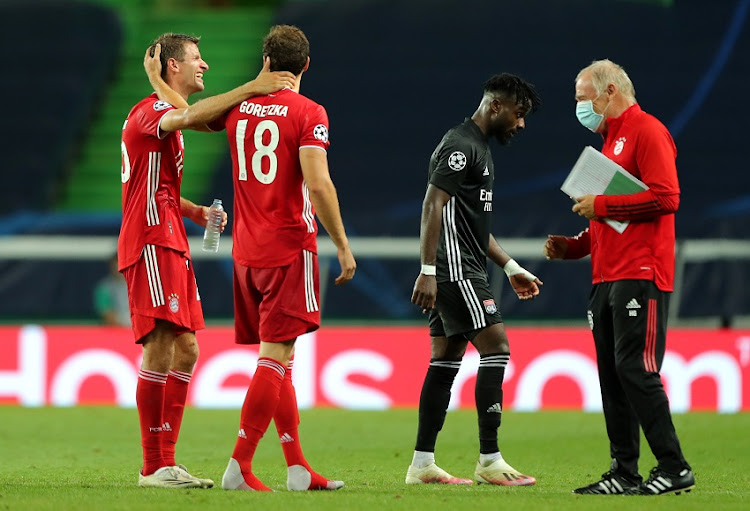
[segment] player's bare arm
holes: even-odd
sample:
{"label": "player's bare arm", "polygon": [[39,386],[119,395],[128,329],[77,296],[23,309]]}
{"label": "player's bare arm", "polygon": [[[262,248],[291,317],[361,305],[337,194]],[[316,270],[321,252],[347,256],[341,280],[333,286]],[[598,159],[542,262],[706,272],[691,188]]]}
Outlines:
{"label": "player's bare arm", "polygon": [[341,268],[341,273],[335,280],[336,285],[344,284],[353,278],[356,268],[356,262],[350,248],[341,216],[337,193],[329,172],[326,152],[317,148],[301,148],[300,153],[300,162],[303,176],[309,192],[311,201],[315,209],[317,216],[337,248],[337,255]]}
{"label": "player's bare arm", "polygon": [[[438,242],[441,230],[443,206],[450,200],[451,195],[430,183],[427,189],[423,203],[420,231],[420,252],[422,265],[435,266],[436,264]],[[423,314],[434,308],[437,294],[437,284],[435,275],[429,275],[421,272],[415,281],[411,302],[422,308]]]}
{"label": "player's bare arm", "polygon": [[191,106],[188,105],[186,99],[171,89],[167,83],[161,78],[160,45],[155,45],[153,58],[148,49],[144,58],[144,67],[147,73],[149,80],[160,98],[179,108],[166,113],[160,122],[160,129],[169,132],[185,129],[190,129],[202,131],[209,131],[206,124],[217,118],[227,110],[238,104],[242,101],[251,97],[273,93],[286,87],[293,88],[296,83],[296,77],[290,72],[270,72],[270,59],[265,59],[263,68],[257,78],[238,87],[228,92],[201,100]]}
{"label": "player's bare arm", "polygon": [[519,299],[524,300],[532,299],[539,294],[539,286],[544,284],[542,281],[522,267],[506,253],[498,243],[494,236],[490,234],[487,254],[490,259],[504,270],[511,284]]}
{"label": "player's bare arm", "polygon": [[[206,206],[197,205],[191,201],[180,196],[180,205],[182,216],[191,220],[195,223],[205,228],[208,220],[210,207]],[[223,232],[228,220],[228,216],[226,212],[222,212],[222,222],[220,226],[220,232]]]}

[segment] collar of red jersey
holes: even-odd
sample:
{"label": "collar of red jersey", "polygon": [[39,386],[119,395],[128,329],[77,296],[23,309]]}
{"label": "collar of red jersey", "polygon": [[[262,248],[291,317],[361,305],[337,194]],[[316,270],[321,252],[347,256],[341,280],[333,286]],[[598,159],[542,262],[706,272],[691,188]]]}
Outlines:
{"label": "collar of red jersey", "polygon": [[607,118],[607,121],[609,128],[617,128],[623,123],[629,119],[637,115],[642,112],[642,110],[639,105],[640,104],[635,103],[627,109],[618,117],[613,117]]}

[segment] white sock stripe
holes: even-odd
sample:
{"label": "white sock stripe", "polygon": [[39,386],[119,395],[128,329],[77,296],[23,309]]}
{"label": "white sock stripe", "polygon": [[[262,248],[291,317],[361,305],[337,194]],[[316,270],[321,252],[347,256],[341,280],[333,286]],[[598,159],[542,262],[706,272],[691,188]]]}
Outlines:
{"label": "white sock stripe", "polygon": [[489,356],[480,358],[479,367],[506,367],[509,362],[509,355],[502,355],[498,356]]}
{"label": "white sock stripe", "polygon": [[258,367],[265,367],[276,371],[283,377],[285,373],[286,369],[283,365],[275,361],[267,359],[262,359],[257,362]]}
{"label": "white sock stripe", "polygon": [[428,365],[432,366],[439,367],[460,368],[461,362],[462,361],[433,361]]}
{"label": "white sock stripe", "polygon": [[184,382],[189,383],[191,380],[192,375],[190,373],[186,373],[172,370],[169,370],[169,375]]}
{"label": "white sock stripe", "polygon": [[143,369],[139,369],[139,374],[142,373],[150,376],[167,378],[167,374],[149,370]]}
{"label": "white sock stripe", "polygon": [[137,377],[142,380],[149,381],[153,383],[159,383],[163,385],[167,385],[167,381],[166,378],[162,380],[163,379],[155,378],[151,378],[147,376],[140,375]]}
{"label": "white sock stripe", "polygon": [[167,379],[167,375],[165,374],[148,371],[140,370],[138,376],[141,379],[155,383],[166,384]]}

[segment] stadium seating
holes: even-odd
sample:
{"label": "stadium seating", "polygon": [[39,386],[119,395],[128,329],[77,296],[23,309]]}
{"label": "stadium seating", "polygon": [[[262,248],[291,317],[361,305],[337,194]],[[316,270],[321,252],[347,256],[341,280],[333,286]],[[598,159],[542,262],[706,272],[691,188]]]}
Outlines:
{"label": "stadium seating", "polygon": [[3,80],[4,113],[3,124],[3,148],[4,184],[0,189],[0,215],[23,210],[47,210],[54,203],[60,185],[65,182],[70,167],[74,164],[91,119],[96,117],[102,98],[102,92],[119,64],[119,49],[122,37],[122,27],[114,9],[79,2],[78,1],[5,1],[0,4],[0,29],[6,45],[7,80]]}
{"label": "stadium seating", "polygon": [[[120,8],[127,35],[117,79],[108,85],[100,111],[95,119],[86,145],[60,203],[60,209],[71,211],[117,211],[120,207],[120,189],[117,170],[120,165],[120,135],[123,122],[131,107],[151,91],[142,66],[144,52],[149,43],[159,34],[170,31],[186,33],[202,37],[201,52],[210,68],[206,75],[206,91],[190,98],[191,103],[207,95],[224,92],[250,79],[260,67],[260,42],[267,29],[270,16],[270,9],[263,6],[251,9],[214,9],[200,8],[181,11],[152,9],[133,2]],[[183,195],[197,202],[211,202],[205,190],[216,167],[216,161],[225,151],[225,138],[220,135],[197,134],[185,131],[184,135],[186,147],[186,170],[183,180]]]}
{"label": "stadium seating", "polygon": [[[13,91],[9,126],[19,127],[3,137],[12,182],[0,189],[0,213],[6,214],[1,232],[118,234],[119,131],[128,108],[150,91],[140,68],[146,44],[159,32],[174,30],[203,35],[202,52],[211,67],[206,81],[209,92],[223,91],[240,83],[257,69],[259,42],[272,22],[302,26],[311,41],[311,68],[304,78],[302,92],[327,108],[331,125],[330,166],[350,236],[417,237],[429,156],[445,131],[475,111],[483,81],[494,72],[514,72],[535,83],[545,101],[540,111],[528,117],[527,130],[506,148],[492,143],[496,172],[493,231],[499,239],[577,233],[587,224],[569,211],[571,203],[558,188],[584,145],[600,146],[600,140],[577,124],[574,114],[573,81],[578,70],[593,60],[607,57],[625,66],[634,82],[640,105],[668,125],[676,140],[682,195],[677,221],[678,239],[710,238],[750,239],[750,177],[738,137],[743,127],[736,96],[750,80],[746,57],[750,52],[748,13],[737,7],[744,3],[682,0],[678,2],[581,0],[577,2],[464,0],[279,1],[277,7],[198,9],[188,14],[154,6],[144,0],[101,0],[117,9],[121,22],[108,9],[84,4],[49,3],[60,8],[39,9],[34,43],[8,55],[18,76],[27,77],[22,91]],[[360,256],[357,277],[351,284],[326,295],[324,313],[329,317],[412,321],[421,315],[409,302],[415,261],[381,261]],[[65,287],[65,314],[93,318],[87,279],[76,280],[77,263],[22,262],[26,265],[46,265],[41,272],[11,260],[3,268],[35,280],[35,293],[21,278],[0,287],[6,318],[49,313]],[[679,314],[692,317],[750,315],[750,301],[742,285],[750,263],[741,260],[686,265]],[[588,290],[588,263],[519,261],[546,281],[542,296],[530,303],[518,303],[504,286],[501,309],[509,319],[582,318]],[[204,204],[219,196],[231,211],[231,169],[224,135],[186,134],[187,159],[183,195]],[[196,266],[207,317],[231,318],[231,268],[227,261],[201,261]],[[2,3],[0,24],[19,41],[31,8],[20,2]],[[28,61],[51,47],[67,58],[52,58],[53,78],[41,66],[29,67]],[[59,216],[6,215],[21,207],[44,211],[58,205]],[[580,21],[605,5],[608,23],[594,23],[581,30]],[[36,131],[52,144],[47,152],[23,135],[32,131]],[[74,170],[58,197],[53,191],[71,162]],[[88,138],[80,154],[76,152],[89,120]],[[107,83],[108,65],[118,66],[114,81]],[[98,23],[77,22],[94,12]],[[71,13],[79,18],[55,25]],[[49,33],[55,42],[38,42]],[[638,26],[639,37],[625,29]]]}

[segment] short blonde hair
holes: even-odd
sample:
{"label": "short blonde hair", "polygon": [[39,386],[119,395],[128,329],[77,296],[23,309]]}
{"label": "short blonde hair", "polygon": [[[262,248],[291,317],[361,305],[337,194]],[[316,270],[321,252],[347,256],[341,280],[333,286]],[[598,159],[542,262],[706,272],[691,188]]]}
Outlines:
{"label": "short blonde hair", "polygon": [[593,61],[593,62],[579,72],[576,78],[576,83],[585,72],[590,72],[593,85],[599,95],[603,93],[608,84],[612,83],[616,85],[620,92],[629,99],[635,102],[635,92],[633,84],[623,67],[607,59]]}

